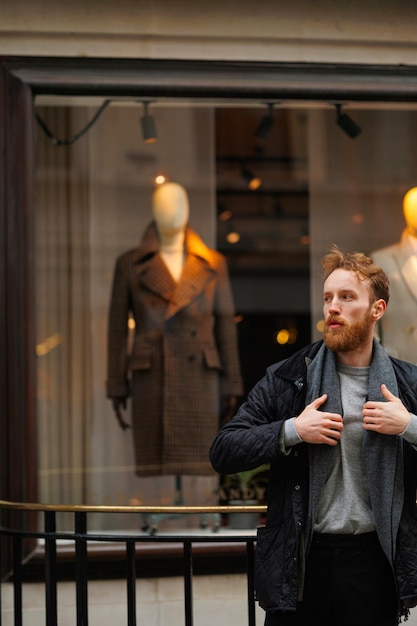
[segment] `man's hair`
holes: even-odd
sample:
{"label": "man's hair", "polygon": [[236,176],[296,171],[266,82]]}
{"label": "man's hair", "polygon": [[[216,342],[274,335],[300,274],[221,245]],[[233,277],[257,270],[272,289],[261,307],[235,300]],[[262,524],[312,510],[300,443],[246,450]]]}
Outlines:
{"label": "man's hair", "polygon": [[335,243],[326,255],[322,259],[322,266],[325,280],[335,269],[342,269],[355,272],[361,280],[368,279],[370,283],[371,292],[374,296],[376,300],[382,299],[388,304],[390,293],[389,279],[382,268],[374,264],[371,259],[362,253],[356,252],[352,253],[342,252]]}

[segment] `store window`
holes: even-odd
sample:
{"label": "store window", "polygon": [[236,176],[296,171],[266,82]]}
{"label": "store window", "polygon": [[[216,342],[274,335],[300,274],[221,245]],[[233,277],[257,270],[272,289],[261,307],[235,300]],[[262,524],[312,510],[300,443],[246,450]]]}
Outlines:
{"label": "store window", "polygon": [[[353,139],[336,122],[336,108],[329,104],[305,103],[182,102],[174,101],[150,104],[157,127],[158,141],[144,144],[140,129],[141,103],[113,102],[85,135],[69,146],[55,146],[39,127],[36,148],[36,326],[39,501],[74,504],[173,504],[178,494],[177,475],[137,476],[132,430],[119,427],[111,400],[106,395],[109,310],[116,259],[125,252],[136,248],[152,218],[153,193],[158,186],[157,175],[186,189],[190,210],[190,225],[207,246],[224,254],[230,279],[244,394],[262,376],[266,367],[320,336],[321,304],[320,258],[334,242],[344,249],[370,253],[398,241],[405,226],[402,208],[404,193],[416,184],[416,158],[413,142],[417,117],[414,107],[351,103],[346,110],[362,131]],[[101,102],[42,97],[36,100],[36,112],[57,137],[71,137],[91,119]],[[180,476],[181,500],[188,504],[213,504],[217,502],[219,478],[200,474]],[[102,518],[99,528],[125,529],[133,517]],[[265,114],[272,119],[264,136],[255,135]],[[131,348],[135,330],[131,320],[127,338]],[[132,421],[130,398],[124,413],[127,423]],[[254,175],[260,180],[250,188],[248,175]],[[174,520],[176,525],[199,523]]]}

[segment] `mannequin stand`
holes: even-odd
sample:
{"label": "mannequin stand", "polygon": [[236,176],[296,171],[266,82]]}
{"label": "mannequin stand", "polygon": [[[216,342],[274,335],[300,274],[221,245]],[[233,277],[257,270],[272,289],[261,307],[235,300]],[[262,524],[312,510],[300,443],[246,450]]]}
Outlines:
{"label": "mannequin stand", "polygon": [[[184,516],[180,514],[142,514],[142,525],[141,527],[143,531],[148,531],[151,536],[155,535],[158,529],[158,523],[165,519],[177,519]],[[212,522],[212,528],[213,532],[217,532],[221,524],[221,519],[219,514],[203,514],[200,519],[200,528],[208,528],[210,521]],[[175,506],[184,506],[182,480],[181,476],[175,476],[175,498],[173,504]]]}

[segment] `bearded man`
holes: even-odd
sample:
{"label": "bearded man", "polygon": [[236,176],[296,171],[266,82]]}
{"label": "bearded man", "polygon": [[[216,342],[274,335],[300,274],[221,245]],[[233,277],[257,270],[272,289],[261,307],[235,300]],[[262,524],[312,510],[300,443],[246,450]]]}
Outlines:
{"label": "bearded man", "polygon": [[374,337],[375,326],[384,314],[389,300],[389,281],[383,270],[362,253],[344,253],[335,246],[321,260],[324,272],[323,309],[325,321],[323,340],[308,346],[291,357],[268,368],[264,377],[253,388],[233,419],[221,428],[211,446],[210,460],[217,471],[227,475],[270,463],[266,525],[258,529],[255,569],[256,598],[266,611],[265,626],[395,626],[417,602],[417,519],[416,504],[417,468],[417,366],[389,356]]}

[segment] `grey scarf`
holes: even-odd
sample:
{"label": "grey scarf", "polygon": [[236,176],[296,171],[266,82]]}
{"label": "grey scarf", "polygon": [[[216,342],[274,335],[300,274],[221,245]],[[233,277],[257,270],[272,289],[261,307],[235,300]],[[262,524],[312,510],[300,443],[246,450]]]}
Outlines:
{"label": "grey scarf", "polygon": [[[392,564],[395,552],[395,541],[400,520],[403,503],[403,469],[402,440],[400,436],[392,436],[366,431],[363,446],[363,454],[366,461],[366,469],[371,499],[371,505],[378,536],[384,551]],[[324,393],[328,393],[328,398],[321,410],[342,414],[340,387],[336,366],[335,354],[329,351],[324,344],[308,367],[306,405]],[[322,489],[331,469],[336,448],[332,446],[309,444],[309,506],[308,527],[306,531],[307,547],[310,541]],[[380,387],[383,382],[393,394],[398,396],[398,385],[392,364],[387,354],[378,341],[374,340],[372,361],[370,367],[368,400],[384,401]]]}

